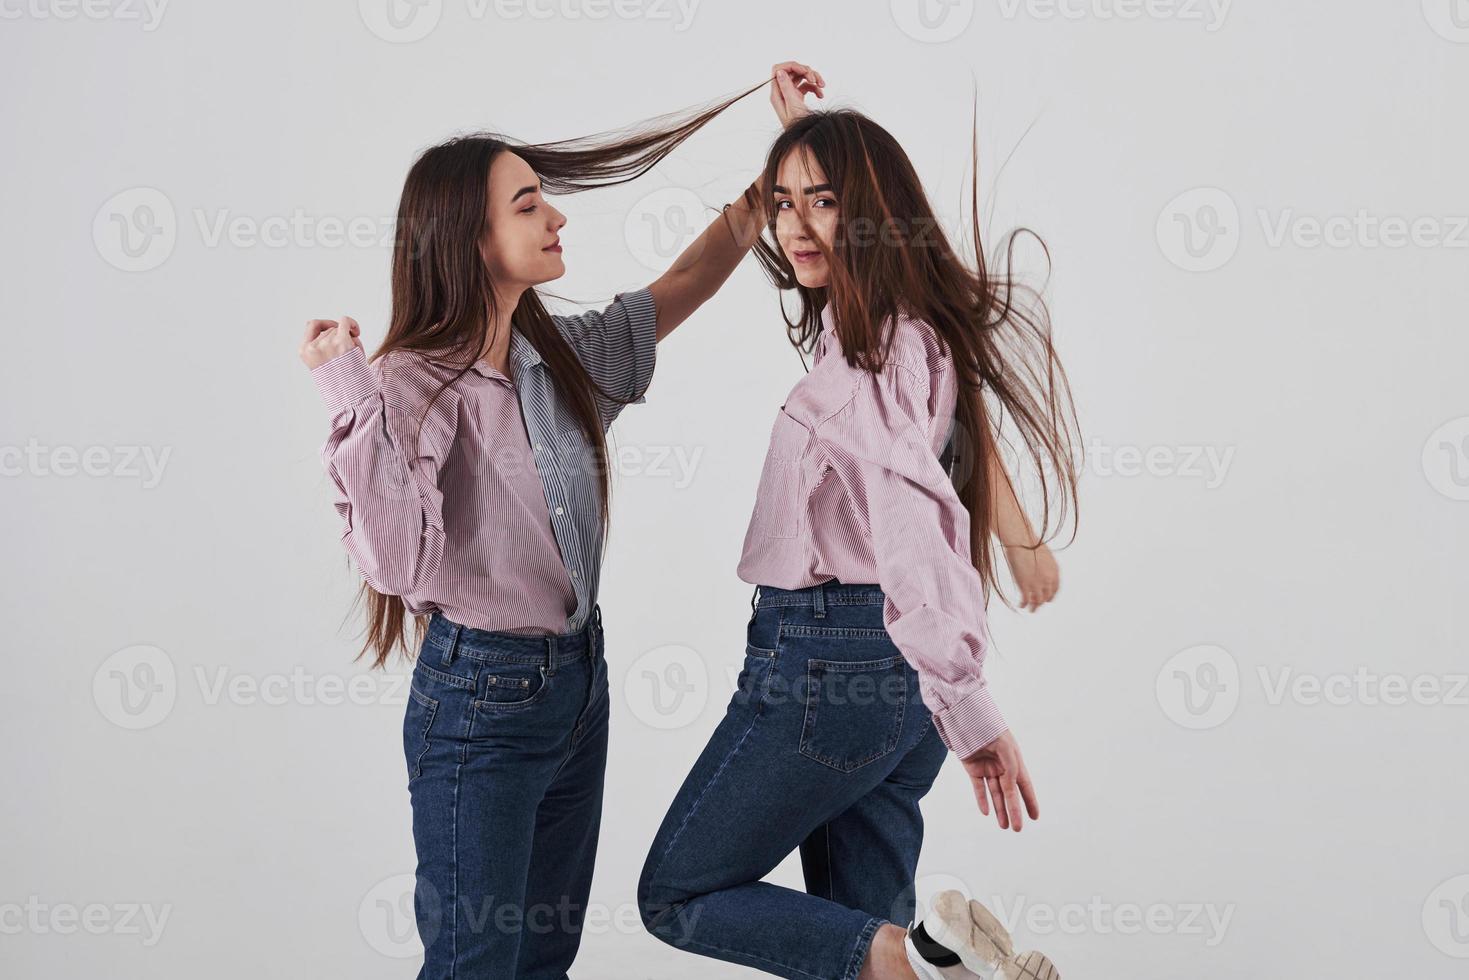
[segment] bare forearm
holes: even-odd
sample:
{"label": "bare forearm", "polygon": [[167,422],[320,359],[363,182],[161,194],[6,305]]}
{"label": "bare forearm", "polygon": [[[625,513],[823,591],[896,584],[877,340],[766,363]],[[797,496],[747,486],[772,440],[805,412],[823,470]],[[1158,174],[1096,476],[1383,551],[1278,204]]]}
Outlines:
{"label": "bare forearm", "polygon": [[758,238],[763,226],[764,216],[758,197],[758,183],[752,183],[749,189],[706,228],[704,232],[679,255],[669,269],[649,286],[658,310],[657,339],[662,340],[712,296],[725,282]]}
{"label": "bare forearm", "polygon": [[1033,529],[1018,500],[1008,474],[999,457],[997,453],[988,462],[988,472],[992,503],[991,515],[994,532],[1004,546],[1032,547],[1038,543]]}

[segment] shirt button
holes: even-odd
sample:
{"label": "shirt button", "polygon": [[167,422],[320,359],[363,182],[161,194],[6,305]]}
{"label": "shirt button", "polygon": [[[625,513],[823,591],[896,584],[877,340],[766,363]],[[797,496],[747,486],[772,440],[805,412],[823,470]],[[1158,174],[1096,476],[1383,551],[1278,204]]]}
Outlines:
{"label": "shirt button", "polygon": [[559,506],[555,508],[555,512],[558,516],[564,514],[564,509]]}
{"label": "shirt button", "polygon": [[534,451],[538,453],[543,451],[543,444],[536,444],[534,447]]}
{"label": "shirt button", "polygon": [[572,578],[579,578],[579,570],[572,570],[571,575]]}

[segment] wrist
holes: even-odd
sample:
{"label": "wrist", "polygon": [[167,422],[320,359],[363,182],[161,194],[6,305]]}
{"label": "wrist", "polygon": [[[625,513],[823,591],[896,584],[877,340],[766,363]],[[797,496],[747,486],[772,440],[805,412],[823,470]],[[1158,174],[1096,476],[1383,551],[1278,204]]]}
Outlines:
{"label": "wrist", "polygon": [[750,248],[758,238],[764,223],[764,211],[760,206],[759,177],[737,199],[724,205],[722,215],[735,242],[742,248]]}
{"label": "wrist", "polygon": [[961,759],[970,757],[1004,734],[1009,727],[993,701],[987,684],[981,680],[957,702],[932,714],[935,725],[944,744]]}
{"label": "wrist", "polygon": [[334,413],[352,405],[369,395],[378,392],[378,377],[367,361],[365,351],[360,345],[354,344],[351,348],[310,369],[311,376],[320,396],[328,409]]}
{"label": "wrist", "polygon": [[1021,548],[1029,550],[1035,550],[1043,546],[1044,542],[1038,538],[1029,526],[1002,526],[995,529],[995,534],[1003,547],[1007,548]]}

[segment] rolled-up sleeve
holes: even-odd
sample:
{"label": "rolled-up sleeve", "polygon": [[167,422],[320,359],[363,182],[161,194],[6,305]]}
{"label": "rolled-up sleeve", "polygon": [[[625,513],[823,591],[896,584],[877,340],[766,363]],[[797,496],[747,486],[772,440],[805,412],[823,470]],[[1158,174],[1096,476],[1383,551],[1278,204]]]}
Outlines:
{"label": "rolled-up sleeve", "polygon": [[568,316],[554,316],[553,321],[572,347],[593,382],[610,397],[596,396],[604,427],[611,425],[624,407],[621,398],[635,404],[644,404],[656,362],[656,306],[650,290],[645,287],[617,294],[604,310]]}
{"label": "rolled-up sleeve", "polygon": [[321,459],[335,489],[334,505],[342,521],[342,541],[367,583],[379,593],[403,596],[418,591],[437,574],[444,548],[443,498],[438,485],[439,472],[451,448],[457,426],[458,398],[446,390],[421,421],[403,386],[390,369],[370,366],[361,346],[355,347],[312,369],[313,380],[332,418],[331,432],[321,449]]}
{"label": "rolled-up sleeve", "polygon": [[820,451],[845,488],[859,528],[870,532],[880,586],[885,592],[884,623],[895,645],[919,674],[921,693],[945,745],[962,758],[969,756],[1008,730],[991,697],[982,669],[988,647],[983,583],[970,558],[970,518],[928,438],[928,378],[905,366],[892,363],[880,373],[864,372],[852,398],[841,410],[812,427]]}

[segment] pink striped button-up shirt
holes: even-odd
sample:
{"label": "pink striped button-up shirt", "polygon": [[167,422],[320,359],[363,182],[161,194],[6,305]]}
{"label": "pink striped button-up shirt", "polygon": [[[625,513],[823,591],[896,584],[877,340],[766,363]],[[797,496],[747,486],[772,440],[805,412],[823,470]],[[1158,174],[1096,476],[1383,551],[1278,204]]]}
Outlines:
{"label": "pink striped button-up shirt", "polygon": [[961,757],[969,756],[1008,729],[992,700],[982,670],[988,644],[981,578],[971,561],[969,516],[938,457],[950,434],[958,385],[953,365],[930,328],[920,320],[898,316],[887,366],[877,374],[846,364],[829,304],[810,372],[796,384],[777,415],[737,573],[750,584],[797,590],[836,578],[844,583],[876,583],[886,594],[882,616],[891,639],[919,675],[921,694],[944,744]]}
{"label": "pink striped button-up shirt", "polygon": [[[557,634],[581,629],[591,615],[598,593],[603,533],[595,458],[534,345],[517,329],[512,331],[509,358],[513,379],[480,358],[466,371],[415,351],[393,351],[371,363],[357,346],[312,369],[313,380],[333,419],[320,456],[331,479],[345,547],[365,580],[378,592],[401,596],[408,613],[424,616],[437,610],[453,622],[483,630]],[[619,293],[605,310],[551,318],[593,380],[607,393],[643,402],[656,360],[656,308],[647,288]],[[624,406],[597,396],[603,429],[609,427]]]}

